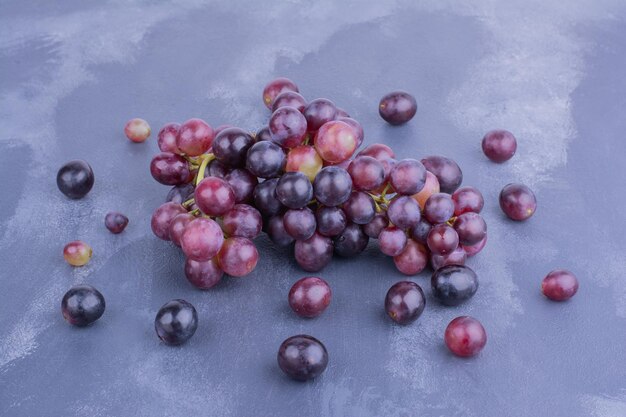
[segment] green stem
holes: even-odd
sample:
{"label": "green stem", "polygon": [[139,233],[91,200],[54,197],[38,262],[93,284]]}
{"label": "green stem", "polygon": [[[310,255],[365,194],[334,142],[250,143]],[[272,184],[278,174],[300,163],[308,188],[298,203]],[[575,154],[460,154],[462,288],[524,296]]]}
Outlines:
{"label": "green stem", "polygon": [[202,162],[200,165],[196,179],[195,183],[196,187],[204,178],[206,169],[209,163],[210,162],[216,158],[214,154],[210,153],[202,155]]}
{"label": "green stem", "polygon": [[191,199],[187,200],[184,202],[182,204],[183,207],[187,208],[194,204],[195,202],[195,198],[189,198]]}

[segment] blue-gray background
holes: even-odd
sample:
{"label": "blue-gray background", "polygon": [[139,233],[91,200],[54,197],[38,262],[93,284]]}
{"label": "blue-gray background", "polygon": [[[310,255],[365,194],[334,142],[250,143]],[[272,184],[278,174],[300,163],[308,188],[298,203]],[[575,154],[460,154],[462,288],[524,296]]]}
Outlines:
{"label": "blue-gray background", "polygon": [[[626,413],[626,259],[624,255],[626,168],[626,5],[623,0],[542,1],[287,1],[21,1],[0,1],[0,173],[3,180],[0,204],[0,415],[7,416],[417,416],[568,416],[624,417]],[[394,326],[383,314],[382,303],[386,290],[402,277],[373,244],[358,259],[336,260],[320,273],[333,287],[334,301],[324,315],[314,320],[299,320],[288,308],[285,297],[292,282],[304,275],[287,251],[272,247],[264,236],[257,240],[262,260],[247,279],[227,279],[214,291],[195,291],[183,277],[183,258],[176,248],[153,237],[148,226],[152,210],[162,202],[167,190],[152,180],[147,167],[156,148],[156,131],[166,122],[202,116],[215,126],[228,122],[255,131],[269,116],[261,101],[262,86],[276,75],[295,79],[306,98],[329,97],[365,125],[366,143],[385,142],[402,158],[441,154],[457,159],[464,171],[466,184],[480,187],[485,196],[490,240],[484,252],[469,261],[480,277],[481,287],[470,303],[454,308],[441,308],[431,299],[427,271],[414,278],[428,293],[427,308],[419,321],[408,327]],[[324,341],[330,353],[330,364],[324,375],[310,384],[293,383],[275,365],[276,348],[285,337],[306,332]],[[161,345],[153,332],[156,309],[171,298],[185,298],[199,309],[199,329],[189,344],[175,349]],[[93,327],[76,330],[62,320],[59,305],[64,291],[80,281],[97,286],[107,298],[107,312]],[[463,361],[450,355],[441,341],[445,326],[453,317],[466,314],[480,318],[489,333],[488,345],[478,358]],[[57,167],[72,158],[86,159],[97,175],[94,190],[82,201],[68,201],[54,186]],[[540,203],[535,216],[525,224],[507,221],[496,204],[500,188],[513,180],[533,187]],[[406,126],[392,128],[377,117],[377,102],[384,93],[400,88],[415,94],[420,106],[417,116]],[[488,162],[479,149],[481,136],[490,128],[508,128],[519,138],[516,158],[501,166]],[[542,277],[556,267],[571,269],[580,278],[580,293],[568,303],[551,303],[538,291]],[[93,245],[94,259],[83,268],[70,268],[60,254],[65,243],[78,238]],[[134,116],[149,120],[154,133],[146,144],[131,144],[123,135],[124,122]],[[131,220],[126,232],[116,237],[105,230],[102,219],[110,209],[125,212]]]}

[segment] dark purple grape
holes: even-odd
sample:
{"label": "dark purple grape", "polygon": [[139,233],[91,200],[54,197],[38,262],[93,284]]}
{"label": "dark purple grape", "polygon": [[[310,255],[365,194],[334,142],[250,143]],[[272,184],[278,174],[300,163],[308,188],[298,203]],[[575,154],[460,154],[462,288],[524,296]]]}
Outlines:
{"label": "dark purple grape", "polygon": [[242,129],[233,127],[224,130],[217,135],[213,141],[212,148],[213,152],[217,159],[226,165],[234,168],[244,166],[246,162],[246,156],[248,151],[255,142],[254,137]]}
{"label": "dark purple grape", "polygon": [[234,193],[236,203],[250,203],[253,199],[254,190],[258,183],[256,176],[255,176],[246,169],[238,168],[229,172],[224,178],[231,187]]}
{"label": "dark purple grape", "polygon": [[213,258],[208,261],[200,262],[189,259],[186,260],[184,269],[186,277],[191,284],[197,288],[202,289],[209,289],[218,284],[221,280],[223,273],[216,260],[216,258]]}
{"label": "dark purple grape", "polygon": [[341,233],[345,228],[347,224],[347,219],[345,214],[341,208],[337,207],[330,207],[320,206],[316,212],[317,230],[322,236],[333,237]]}
{"label": "dark purple grape", "polygon": [[507,184],[502,190],[499,197],[500,206],[503,211],[511,220],[522,221],[526,220],[532,216],[536,210],[537,205],[536,198],[531,189],[524,185],[520,184]]}
{"label": "dark purple grape", "polygon": [[439,182],[441,192],[452,194],[460,185],[462,183],[463,177],[462,171],[456,162],[448,158],[440,156],[430,156],[421,160],[421,161],[425,168],[436,176]]}
{"label": "dark purple grape", "polygon": [[260,234],[262,227],[262,217],[258,210],[251,206],[244,204],[236,204],[233,208],[224,215],[222,219],[222,227],[225,233],[229,236],[244,237],[252,240]]}
{"label": "dark purple grape", "polygon": [[270,218],[267,223],[267,233],[272,242],[279,246],[286,246],[292,243],[294,240],[286,231],[284,225],[283,216],[281,213]]}
{"label": "dark purple grape", "polygon": [[182,299],[175,299],[163,305],[159,310],[155,319],[155,329],[158,336],[163,342],[169,345],[179,345],[184,343],[190,339],[196,331],[198,323],[198,318],[196,310],[193,305]]}
{"label": "dark purple grape", "polygon": [[369,156],[357,156],[350,164],[348,168],[348,173],[350,174],[354,188],[361,191],[372,191],[382,186],[386,179],[384,165],[374,158]]}
{"label": "dark purple grape", "polygon": [[334,247],[334,252],[338,255],[344,257],[351,257],[363,252],[369,242],[369,238],[363,231],[360,225],[351,222],[340,234],[333,239]]}
{"label": "dark purple grape", "polygon": [[380,101],[379,106],[379,114],[385,121],[393,125],[399,125],[407,122],[413,118],[417,111],[417,103],[414,97],[408,93],[403,91],[395,91],[385,95]]}
{"label": "dark purple grape", "polygon": [[172,202],[166,202],[157,208],[154,212],[151,219],[151,228],[154,234],[161,239],[166,240],[170,240],[169,230],[170,222],[179,214],[188,212],[182,205]]}
{"label": "dark purple grape", "polygon": [[285,91],[278,95],[275,99],[272,106],[271,110],[273,112],[282,107],[292,107],[296,109],[302,113],[307,103],[303,96],[297,92],[293,91]]}
{"label": "dark purple grape", "polygon": [[279,77],[271,81],[264,87],[263,94],[263,101],[265,105],[270,110],[277,96],[286,91],[292,91],[297,92],[299,91],[297,85],[292,81],[288,79],[283,77]]}
{"label": "dark purple grape", "polygon": [[166,202],[173,202],[179,204],[181,204],[188,200],[192,198],[195,190],[195,185],[191,184],[185,184],[181,185],[173,186],[168,193],[166,198]]}
{"label": "dark purple grape", "polygon": [[300,172],[290,172],[282,175],[277,184],[275,189],[276,197],[285,207],[296,209],[304,207],[311,201],[313,195],[313,188],[311,183],[307,176]]}
{"label": "dark purple grape", "polygon": [[150,166],[150,172],[155,180],[162,184],[169,185],[177,185],[187,183],[190,177],[190,172],[188,163],[182,156],[167,152],[162,152],[153,157]]}
{"label": "dark purple grape", "polygon": [[158,145],[159,149],[163,152],[169,152],[177,154],[181,152],[178,148],[176,144],[176,139],[179,133],[180,127],[180,123],[168,123],[162,127],[158,134]]}
{"label": "dark purple grape", "polygon": [[317,377],[326,369],[328,362],[328,354],[324,345],[318,340],[311,336],[305,335],[297,335],[289,338],[284,341],[279,348],[277,358],[279,366],[283,372],[293,379],[300,381],[306,381]]}
{"label": "dark purple grape", "polygon": [[423,189],[426,181],[426,169],[419,161],[412,159],[404,159],[397,162],[391,169],[389,176],[389,180],[393,188],[398,194],[405,195],[412,195],[417,193]]}
{"label": "dark purple grape", "polygon": [[301,144],[307,132],[307,122],[303,114],[293,107],[281,107],[273,113],[269,121],[269,128],[272,141],[280,146],[284,148],[293,148]]}
{"label": "dark purple grape", "polygon": [[348,219],[354,223],[362,225],[370,222],[374,218],[376,211],[374,200],[372,199],[370,195],[364,192],[355,191],[351,193],[349,198],[342,206],[343,209]]}
{"label": "dark purple grape", "polygon": [[307,122],[307,130],[310,132],[316,132],[324,123],[335,120],[337,111],[336,107],[332,101],[323,98],[319,98],[308,103],[303,112]]}
{"label": "dark purple grape", "polygon": [[402,325],[410,324],[419,318],[425,307],[426,302],[424,294],[420,286],[414,282],[408,281],[400,281],[392,286],[388,291],[385,298],[385,310],[389,317],[395,322]]}
{"label": "dark purple grape", "polygon": [[272,216],[278,214],[283,207],[279,200],[276,197],[275,191],[278,183],[278,179],[271,179],[259,183],[255,188],[253,195],[255,207],[265,216]]}
{"label": "dark purple grape", "polygon": [[364,139],[364,131],[362,125],[357,121],[349,117],[343,117],[338,114],[335,120],[343,122],[347,124],[354,129],[357,141],[357,149],[361,145]]}
{"label": "dark purple grape", "polygon": [[431,284],[433,296],[443,304],[449,306],[455,306],[471,298],[476,292],[478,288],[478,279],[476,274],[473,270],[466,266],[460,265],[448,265],[437,269],[433,274],[431,280]]}
{"label": "dark purple grape", "polygon": [[214,134],[216,138],[218,134],[225,130],[230,128],[235,127],[235,126],[227,124],[223,124],[214,129]]}
{"label": "dark purple grape", "polygon": [[306,271],[313,272],[319,271],[327,265],[331,261],[333,252],[333,245],[331,239],[315,233],[312,237],[306,240],[296,241],[294,253],[296,261],[301,268]]}
{"label": "dark purple grape", "polygon": [[431,224],[435,224],[447,222],[454,214],[455,205],[450,195],[445,193],[437,193],[430,196],[426,201],[424,208],[424,216]]}
{"label": "dark purple grape", "polygon": [[332,297],[332,293],[330,287],[326,281],[317,277],[304,277],[294,283],[289,292],[288,298],[290,307],[298,316],[302,317],[311,318],[319,316],[330,304]]}
{"label": "dark purple grape", "polygon": [[452,195],[452,199],[455,204],[455,208],[454,215],[457,216],[467,212],[472,212],[479,213],[482,211],[484,204],[484,200],[480,191],[473,187],[465,186],[456,190]]}
{"label": "dark purple grape", "polygon": [[455,250],[446,255],[432,254],[430,258],[431,265],[434,271],[444,266],[451,265],[464,265],[467,259],[467,255],[465,251],[460,244]]}
{"label": "dark purple grape", "polygon": [[487,230],[487,226],[481,215],[473,212],[469,212],[462,214],[455,219],[453,226],[459,236],[459,240],[462,245],[471,246],[478,243],[486,236]]}
{"label": "dark purple grape", "polygon": [[269,128],[269,126],[264,126],[258,130],[255,136],[255,138],[256,142],[265,141],[271,141],[271,134]]}
{"label": "dark purple grape", "polygon": [[423,244],[427,244],[427,237],[432,227],[432,226],[426,219],[422,217],[418,223],[411,229],[411,237],[418,242]]}
{"label": "dark purple grape", "polygon": [[428,263],[428,251],[424,245],[412,239],[408,239],[404,248],[400,254],[393,257],[394,263],[397,269],[402,273],[406,275],[415,275],[421,272],[425,268]]}
{"label": "dark purple grape", "polygon": [[223,179],[215,177],[206,177],[197,185],[194,193],[195,203],[202,212],[210,216],[221,216],[231,209],[235,205],[236,201],[235,193],[229,183]]}
{"label": "dark purple grape", "polygon": [[363,226],[363,230],[365,234],[371,238],[378,239],[381,231],[385,228],[389,226],[389,220],[384,212],[379,212],[381,213],[377,213],[371,221]]}
{"label": "dark purple grape", "polygon": [[505,130],[494,130],[487,133],[482,140],[482,148],[485,155],[492,161],[498,163],[505,162],[513,157],[517,148],[517,143],[513,134]]}
{"label": "dark purple grape", "polygon": [[290,236],[297,240],[305,240],[311,237],[315,233],[317,225],[315,216],[309,208],[305,207],[301,209],[291,209],[286,211],[283,217],[283,219],[285,230]]}
{"label": "dark purple grape", "polygon": [[210,161],[205,171],[205,177],[215,177],[224,179],[230,170],[224,163],[216,159]]}
{"label": "dark purple grape", "polygon": [[284,152],[280,146],[272,142],[266,141],[256,142],[248,151],[247,156],[246,168],[252,173],[258,177],[263,178],[279,177],[284,168],[286,161],[286,157]]}
{"label": "dark purple grape", "polygon": [[91,167],[87,162],[80,160],[73,160],[63,165],[59,170],[57,174],[57,185],[59,189],[63,194],[72,199],[79,199],[85,196],[93,187],[95,179],[93,171]]}
{"label": "dark purple grape", "polygon": [[170,239],[176,246],[181,246],[181,242],[182,236],[186,227],[191,221],[195,219],[195,216],[190,213],[182,213],[175,216],[170,223],[169,228],[169,233]]}
{"label": "dark purple grape", "polygon": [[105,310],[105,300],[102,294],[91,285],[82,285],[73,286],[63,297],[61,304],[62,314],[65,320],[70,324],[81,327],[89,325],[99,319],[103,314]]}
{"label": "dark purple grape", "polygon": [[394,225],[401,229],[408,229],[413,227],[419,223],[421,217],[419,204],[412,198],[407,196],[397,196],[390,203],[387,210],[387,216]]}
{"label": "dark purple grape", "polygon": [[330,207],[340,205],[347,201],[350,196],[352,188],[352,181],[349,174],[345,169],[334,166],[329,166],[324,168],[317,174],[313,183],[315,197],[320,204]]}
{"label": "dark purple grape", "polygon": [[128,224],[129,220],[124,214],[117,212],[109,212],[105,217],[105,226],[111,233],[115,234],[119,234],[125,229]]}
{"label": "dark purple grape", "polygon": [[188,258],[194,260],[202,262],[207,261],[216,256],[223,244],[224,240],[223,233],[220,227],[214,220],[203,217],[192,220],[185,228],[180,242],[183,251]]}
{"label": "dark purple grape", "polygon": [[379,248],[382,253],[389,256],[398,256],[403,250],[407,243],[407,237],[404,231],[393,226],[389,226],[381,231],[378,237]]}
{"label": "dark purple grape", "polygon": [[453,228],[446,224],[438,224],[432,227],[427,237],[427,243],[428,247],[433,254],[445,255],[451,252],[458,247],[459,239],[457,232]]}

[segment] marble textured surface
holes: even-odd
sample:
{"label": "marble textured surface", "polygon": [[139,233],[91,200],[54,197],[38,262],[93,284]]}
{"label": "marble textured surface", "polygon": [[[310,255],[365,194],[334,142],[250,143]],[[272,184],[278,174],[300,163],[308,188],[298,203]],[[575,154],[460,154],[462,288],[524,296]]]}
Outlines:
{"label": "marble textured surface", "polygon": [[[0,415],[7,416],[376,416],[566,416],[623,417],[626,413],[626,259],[622,248],[626,225],[622,214],[626,184],[626,77],[626,3],[620,0],[540,1],[305,1],[273,2],[212,0],[176,1],[81,1],[47,2],[1,0],[0,5],[0,163],[3,197],[0,202]],[[442,154],[456,159],[464,170],[465,184],[478,186],[485,194],[489,241],[485,251],[468,263],[479,274],[481,287],[470,303],[454,308],[441,308],[430,296],[427,271],[414,278],[427,291],[427,308],[418,322],[405,328],[392,325],[381,308],[386,290],[402,277],[373,244],[357,259],[337,259],[320,274],[333,286],[334,300],[326,314],[314,320],[299,320],[289,309],[285,296],[292,282],[304,275],[286,250],[274,248],[264,237],[257,239],[262,259],[254,273],[245,279],[228,279],[209,293],[195,290],[184,280],[181,253],[151,235],[149,217],[168,191],[150,178],[147,165],[157,148],[154,134],[145,145],[132,144],[123,137],[123,124],[131,117],[147,118],[155,133],[163,123],[199,116],[216,126],[225,122],[256,130],[269,117],[259,98],[264,83],[280,74],[294,79],[306,98],[329,97],[364,124],[367,143],[385,142],[402,158]],[[276,351],[283,338],[306,332],[324,341],[330,353],[330,366],[320,379],[306,385],[289,381],[276,367]],[[175,349],[158,343],[152,324],[158,307],[173,298],[185,298],[197,307],[201,322],[193,340]],[[107,298],[107,311],[98,323],[87,329],[71,328],[62,319],[59,306],[62,295],[73,283],[96,285]],[[453,317],[465,314],[480,318],[489,333],[488,345],[480,356],[468,361],[452,357],[441,342],[444,328]],[[511,181],[525,182],[535,190],[540,204],[535,216],[523,225],[507,221],[496,204],[500,187]],[[74,157],[88,160],[94,168],[97,183],[87,199],[67,201],[54,184],[58,166]],[[402,127],[387,126],[377,115],[377,101],[385,93],[398,87],[414,93],[420,106],[416,119]],[[547,302],[538,291],[543,275],[557,267],[569,268],[580,277],[580,293],[568,303]],[[518,155],[503,166],[489,163],[480,151],[480,138],[489,128],[509,128],[519,139]],[[62,245],[79,237],[92,245],[95,255],[88,266],[74,269],[62,262]],[[131,221],[125,233],[115,236],[105,230],[102,219],[109,210],[125,211]]]}

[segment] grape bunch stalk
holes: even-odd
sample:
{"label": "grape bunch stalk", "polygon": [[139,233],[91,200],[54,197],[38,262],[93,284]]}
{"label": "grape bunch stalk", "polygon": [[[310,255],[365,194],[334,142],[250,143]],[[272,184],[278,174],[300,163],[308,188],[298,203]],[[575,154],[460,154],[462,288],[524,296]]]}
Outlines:
{"label": "grape bunch stalk", "polygon": [[284,77],[268,82],[263,92],[263,102],[272,112],[267,124],[253,134],[237,127],[223,126],[215,130],[203,120],[191,119],[181,124],[168,122],[158,133],[158,144],[161,151],[151,160],[151,175],[162,184],[172,186],[165,203],[155,210],[151,223],[154,234],[181,247],[186,257],[185,275],[193,285],[205,289],[217,285],[224,273],[236,277],[245,276],[254,270],[260,256],[252,240],[264,231],[274,244],[281,246],[293,245],[295,259],[303,270],[312,272],[320,270],[329,264],[334,254],[343,257],[356,256],[366,248],[370,239],[377,240],[380,252],[391,257],[398,270],[407,275],[418,274],[429,264],[436,270],[447,265],[463,265],[467,257],[477,254],[487,242],[486,224],[480,213],[484,204],[481,192],[472,187],[460,187],[463,176],[460,168],[453,160],[440,156],[430,156],[420,160],[408,158],[398,159],[390,147],[376,142],[356,152],[365,139],[362,125],[325,97],[307,101],[300,93],[296,84]]}

